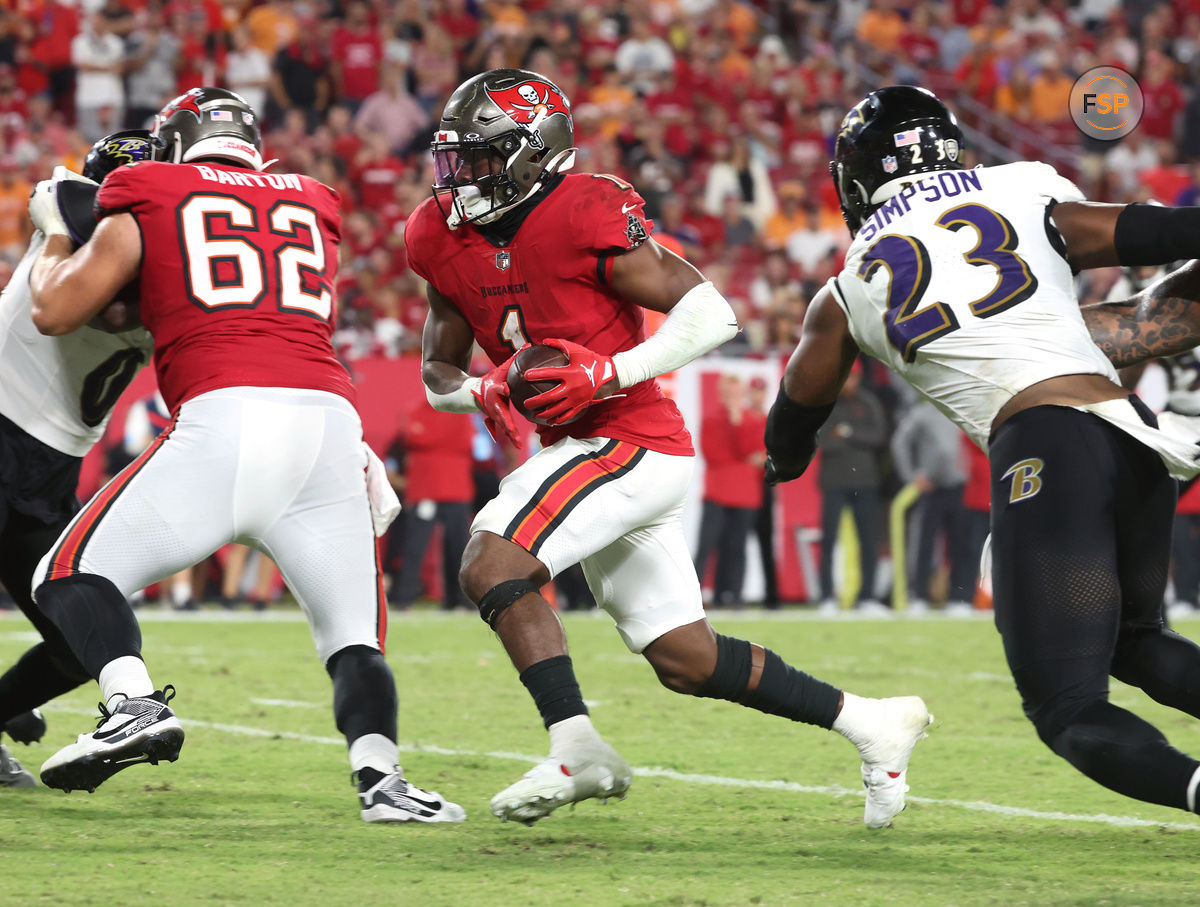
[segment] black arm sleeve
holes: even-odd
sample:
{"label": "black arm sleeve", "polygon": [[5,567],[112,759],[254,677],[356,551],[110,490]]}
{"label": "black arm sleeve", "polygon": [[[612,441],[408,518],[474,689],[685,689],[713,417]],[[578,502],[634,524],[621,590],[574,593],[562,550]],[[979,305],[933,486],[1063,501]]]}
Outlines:
{"label": "black arm sleeve", "polygon": [[1145,204],[1129,204],[1118,216],[1114,231],[1114,247],[1121,266],[1146,266],[1167,264],[1175,261],[1200,257],[1200,207],[1169,207]]}
{"label": "black arm sleeve", "polygon": [[93,209],[99,186],[75,180],[63,180],[58,184],[57,195],[60,211],[68,228],[72,240],[78,245],[84,244],[91,236],[97,225],[97,219]]}
{"label": "black arm sleeve", "polygon": [[768,414],[765,432],[765,441],[768,458],[767,477],[771,484],[789,481],[802,475],[815,455],[817,447],[817,432],[827,419],[834,408],[834,404],[812,407],[801,406],[788,397],[781,384],[777,397]]}

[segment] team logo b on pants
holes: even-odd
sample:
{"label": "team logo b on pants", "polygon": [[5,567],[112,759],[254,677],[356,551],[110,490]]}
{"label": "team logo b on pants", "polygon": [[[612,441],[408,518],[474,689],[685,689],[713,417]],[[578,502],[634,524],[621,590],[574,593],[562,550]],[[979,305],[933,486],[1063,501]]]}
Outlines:
{"label": "team logo b on pants", "polygon": [[1030,458],[1018,462],[1008,469],[1002,476],[1002,480],[1011,478],[1011,487],[1009,499],[1010,504],[1019,502],[1036,496],[1044,486],[1040,474],[1044,466],[1043,461],[1039,458]]}

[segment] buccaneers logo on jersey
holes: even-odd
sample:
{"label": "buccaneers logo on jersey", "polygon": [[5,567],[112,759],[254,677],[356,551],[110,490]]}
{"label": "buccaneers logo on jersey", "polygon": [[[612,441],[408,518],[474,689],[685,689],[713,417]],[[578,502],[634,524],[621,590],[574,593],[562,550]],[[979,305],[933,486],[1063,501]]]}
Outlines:
{"label": "buccaneers logo on jersey", "polygon": [[527,129],[530,135],[530,145],[535,148],[542,148],[542,140],[538,128],[544,119],[557,115],[570,116],[570,108],[566,98],[549,83],[531,80],[508,88],[486,88],[486,92],[493,102],[516,124]]}

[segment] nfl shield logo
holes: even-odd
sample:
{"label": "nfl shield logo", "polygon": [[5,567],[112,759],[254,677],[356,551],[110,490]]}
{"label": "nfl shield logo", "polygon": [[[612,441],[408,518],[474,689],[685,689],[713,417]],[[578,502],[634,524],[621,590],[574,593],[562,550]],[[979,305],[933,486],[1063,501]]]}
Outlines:
{"label": "nfl shield logo", "polygon": [[495,265],[497,269],[504,271],[509,269],[511,262],[511,255],[509,251],[498,251],[495,256]]}
{"label": "nfl shield logo", "polygon": [[883,158],[882,165],[885,172],[890,174],[896,172],[898,168],[896,156],[890,155]]}

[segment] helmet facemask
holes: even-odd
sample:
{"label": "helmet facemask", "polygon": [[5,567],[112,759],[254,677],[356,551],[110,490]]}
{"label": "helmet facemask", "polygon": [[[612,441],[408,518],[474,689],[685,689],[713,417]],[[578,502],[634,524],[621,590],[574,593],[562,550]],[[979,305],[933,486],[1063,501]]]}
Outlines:
{"label": "helmet facemask", "polygon": [[[529,133],[524,130],[514,130],[490,139],[465,139],[450,131],[440,131],[431,146],[435,171],[434,196],[451,229],[467,223],[486,224],[492,222],[533,195],[555,174],[574,165],[574,148],[548,160],[549,148],[534,148]],[[528,173],[531,167],[537,174]]]}

